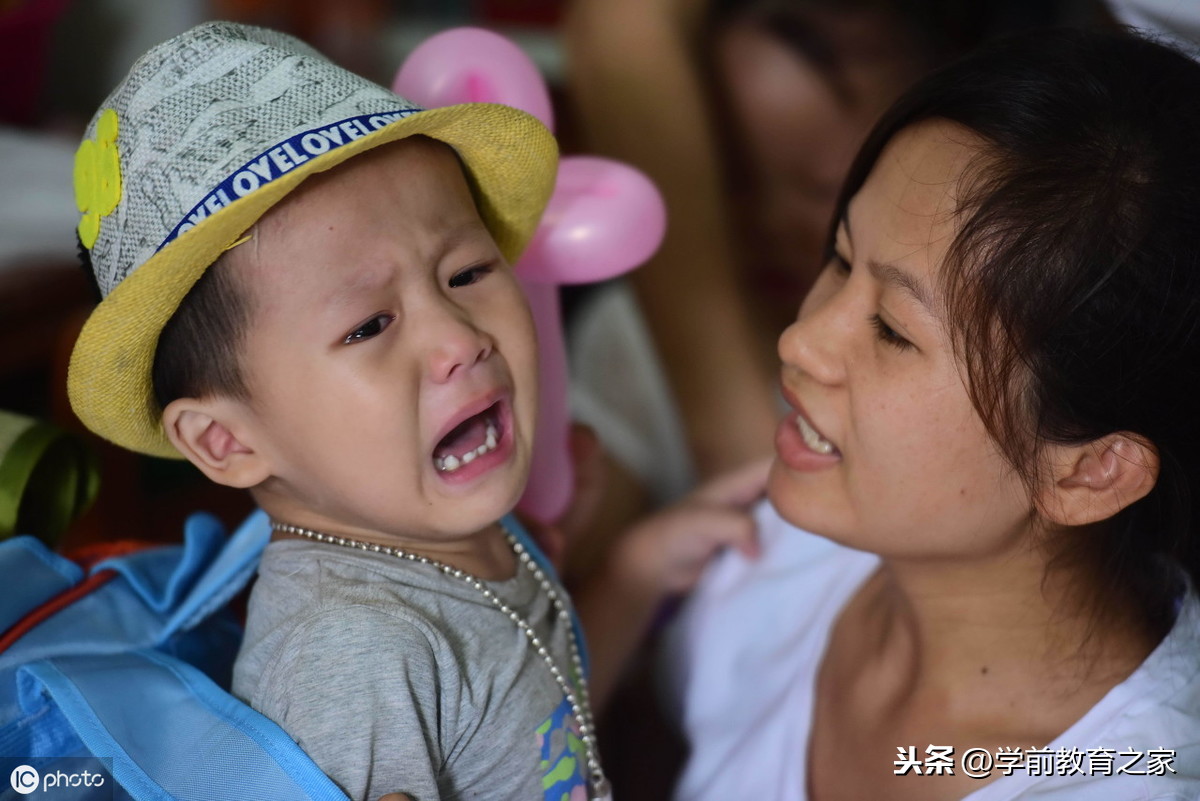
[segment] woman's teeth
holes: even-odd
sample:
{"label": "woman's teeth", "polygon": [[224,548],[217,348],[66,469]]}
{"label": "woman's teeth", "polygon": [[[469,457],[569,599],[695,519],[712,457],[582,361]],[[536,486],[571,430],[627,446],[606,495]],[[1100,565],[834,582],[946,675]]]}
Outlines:
{"label": "woman's teeth", "polygon": [[452,472],[470,463],[476,458],[485,454],[495,449],[498,441],[497,433],[493,424],[489,423],[486,429],[485,442],[474,449],[457,456],[452,454],[435,459],[436,468],[443,472]]}
{"label": "woman's teeth", "polygon": [[801,414],[796,416],[797,426],[807,447],[819,454],[829,454],[833,452],[834,448],[833,444],[821,436],[808,422]]}

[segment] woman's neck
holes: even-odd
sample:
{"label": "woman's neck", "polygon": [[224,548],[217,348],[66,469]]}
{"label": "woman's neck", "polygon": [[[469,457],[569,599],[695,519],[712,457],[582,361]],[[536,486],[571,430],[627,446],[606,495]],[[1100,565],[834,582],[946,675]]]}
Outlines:
{"label": "woman's neck", "polygon": [[960,798],[987,783],[962,774],[946,777],[936,785],[906,782],[893,774],[898,747],[950,746],[960,755],[970,748],[1041,748],[1058,738],[1139,665],[1156,644],[1131,613],[1094,617],[1078,583],[1062,571],[1046,571],[1046,561],[1030,552],[972,564],[886,560],[848,603],[834,626],[817,678],[815,706],[808,754],[810,795],[816,799],[886,797],[900,801]]}
{"label": "woman's neck", "polygon": [[1085,581],[1067,568],[1047,570],[1048,559],[1031,548],[1022,552],[966,564],[887,560],[846,609],[858,630],[849,642],[861,667],[859,680],[887,696],[888,707],[926,709],[930,703],[945,715],[947,726],[984,730],[1000,722],[1024,721],[1032,736],[1052,739],[1136,668],[1156,645],[1157,636],[1149,633],[1131,606],[1110,598],[1111,608],[1095,612]]}

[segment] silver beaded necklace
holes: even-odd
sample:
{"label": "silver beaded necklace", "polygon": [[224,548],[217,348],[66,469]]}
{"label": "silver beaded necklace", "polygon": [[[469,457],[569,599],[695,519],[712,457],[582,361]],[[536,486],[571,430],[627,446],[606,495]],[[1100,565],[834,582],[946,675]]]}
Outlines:
{"label": "silver beaded necklace", "polygon": [[578,694],[528,621],[503,601],[480,579],[470,573],[433,559],[400,549],[338,536],[272,520],[272,530],[300,536],[317,541],[390,556],[434,567],[447,576],[464,582],[479,592],[497,609],[511,620],[525,636],[530,646],[545,663],[566,697],[579,727],[590,777],[589,798],[595,801],[611,801],[611,789],[599,762],[593,717],[580,654],[570,614],[556,588],[516,537],[501,523],[501,528],[520,565],[530,572],[551,601],[560,622],[566,628],[573,667],[578,680]]}

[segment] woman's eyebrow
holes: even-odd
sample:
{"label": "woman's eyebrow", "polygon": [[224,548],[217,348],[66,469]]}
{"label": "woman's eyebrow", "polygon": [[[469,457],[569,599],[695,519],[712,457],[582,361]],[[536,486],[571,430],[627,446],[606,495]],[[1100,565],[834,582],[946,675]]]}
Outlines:
{"label": "woman's eyebrow", "polygon": [[[920,303],[931,316],[937,318],[933,297],[926,286],[911,274],[892,264],[879,262],[874,260],[868,260],[867,267],[874,278],[882,284],[902,289]],[[845,231],[847,239],[852,243],[853,237],[849,222],[848,213],[843,213],[839,219],[839,227]]]}
{"label": "woman's eyebrow", "polygon": [[868,269],[877,281],[885,285],[896,287],[905,291],[921,304],[931,316],[936,316],[932,297],[925,285],[909,273],[892,264],[881,263],[870,259],[867,264]]}

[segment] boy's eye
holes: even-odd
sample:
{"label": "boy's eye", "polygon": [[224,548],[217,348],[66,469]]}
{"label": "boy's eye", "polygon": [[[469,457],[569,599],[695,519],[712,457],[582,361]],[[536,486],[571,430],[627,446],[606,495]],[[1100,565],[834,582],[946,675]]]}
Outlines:
{"label": "boy's eye", "polygon": [[458,272],[449,279],[449,288],[460,288],[477,282],[490,273],[492,269],[491,265],[477,265]]}
{"label": "boy's eye", "polygon": [[911,343],[886,324],[878,314],[875,314],[870,317],[870,321],[876,331],[878,339],[901,350],[909,349],[914,347]]}
{"label": "boy's eye", "polygon": [[394,315],[386,314],[378,314],[371,318],[345,337],[344,344],[353,344],[357,342],[373,338],[380,333],[395,320]]}

